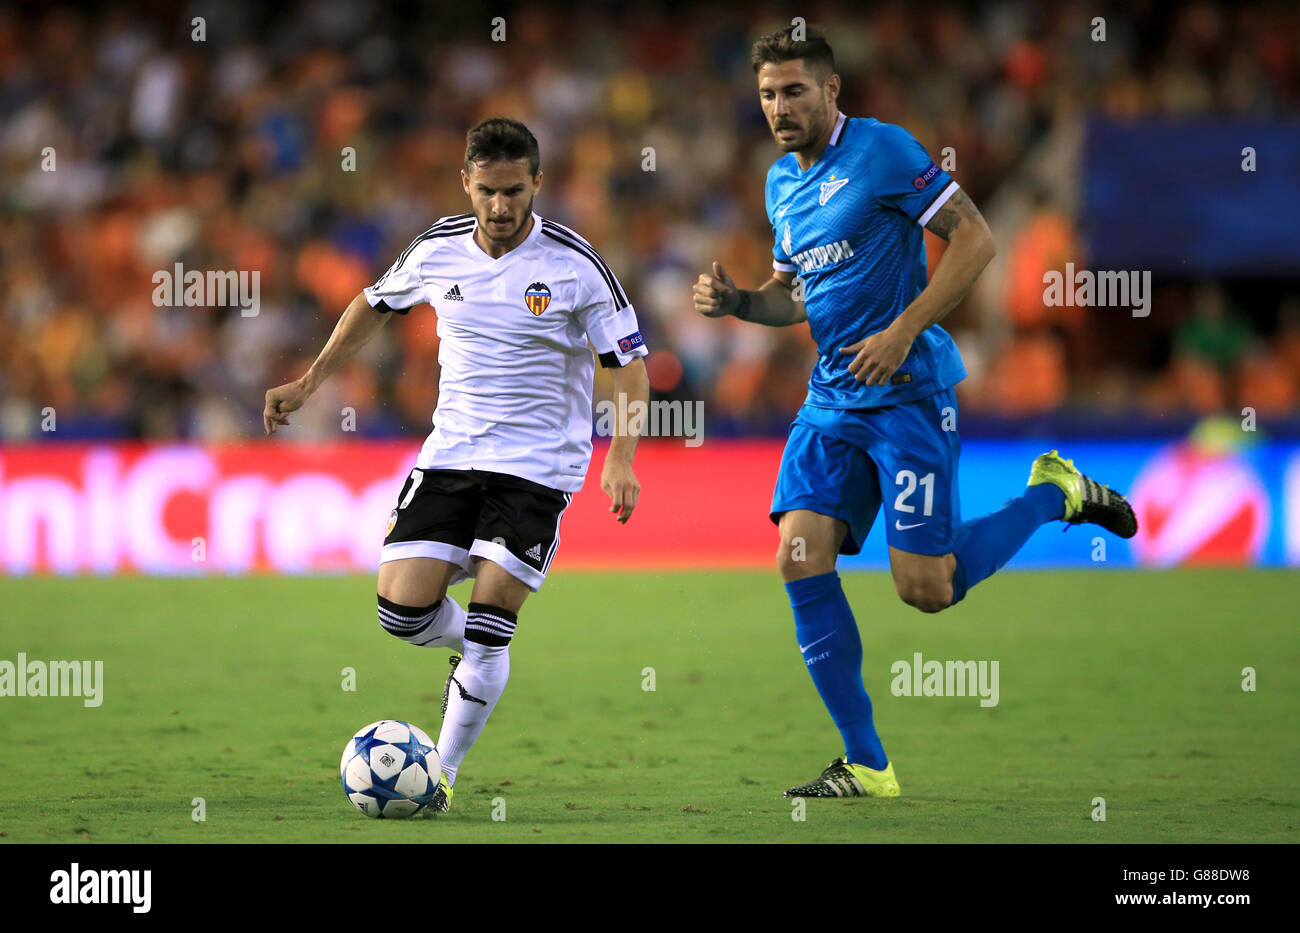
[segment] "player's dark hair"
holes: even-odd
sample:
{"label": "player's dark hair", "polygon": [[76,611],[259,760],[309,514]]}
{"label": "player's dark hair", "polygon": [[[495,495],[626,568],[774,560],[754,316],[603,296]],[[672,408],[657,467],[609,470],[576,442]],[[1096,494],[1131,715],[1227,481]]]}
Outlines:
{"label": "player's dark hair", "polygon": [[764,64],[803,59],[805,68],[817,77],[819,85],[823,84],[830,75],[835,73],[835,64],[832,50],[821,31],[811,26],[800,26],[804,39],[796,40],[793,33],[797,27],[793,25],[760,37],[754,44],[751,53],[751,63],[756,74]]}
{"label": "player's dark hair", "polygon": [[530,175],[537,176],[540,162],[538,142],[525,125],[518,121],[502,117],[495,117],[481,120],[467,132],[467,146],[465,158],[466,170],[473,163],[481,165],[501,160],[512,161],[528,158]]}

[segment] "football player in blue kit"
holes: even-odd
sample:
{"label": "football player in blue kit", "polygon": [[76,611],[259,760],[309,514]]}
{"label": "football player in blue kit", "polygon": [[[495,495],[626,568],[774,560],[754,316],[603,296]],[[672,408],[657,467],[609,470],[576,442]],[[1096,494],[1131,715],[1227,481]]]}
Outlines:
{"label": "football player in blue kit", "polygon": [[[786,790],[787,797],[899,796],[899,783],[874,726],[871,701],[863,685],[860,633],[835,569],[837,554],[857,554],[883,504],[892,576],[900,599],[923,612],[938,612],[959,602],[969,589],[1004,566],[1039,526],[1051,521],[1092,522],[1126,539],[1136,532],[1136,518],[1124,497],[1085,476],[1054,450],[1035,459],[1026,490],[995,513],[965,523],[960,516],[957,480],[959,442],[954,385],[967,375],[954,342],[937,323],[962,300],[996,251],[991,231],[972,201],[905,128],[868,118],[849,118],[836,107],[841,84],[828,43],[811,27],[800,40],[790,27],[758,39],[752,54],[763,112],[782,155],[769,169],[764,196],[774,239],[773,276],[757,290],[739,290],[718,263],[694,285],[695,308],[708,317],[727,315],[773,327],[807,322],[819,350],[807,396],[788,434],[770,512],[781,533],[777,560],[793,609],[797,642],[813,681],[844,740],[845,750],[814,781]],[[923,233],[926,228],[947,241],[947,248],[928,284]]]}

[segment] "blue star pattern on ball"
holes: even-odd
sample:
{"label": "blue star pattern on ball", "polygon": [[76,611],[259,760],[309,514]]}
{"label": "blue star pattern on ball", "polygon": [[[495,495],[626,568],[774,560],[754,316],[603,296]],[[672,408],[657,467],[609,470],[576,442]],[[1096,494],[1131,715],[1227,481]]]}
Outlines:
{"label": "blue star pattern on ball", "polygon": [[422,729],[402,721],[382,720],[362,727],[346,745],[340,764],[340,778],[345,794],[357,809],[374,818],[407,818],[420,811],[432,801],[441,772],[441,761],[434,743]]}

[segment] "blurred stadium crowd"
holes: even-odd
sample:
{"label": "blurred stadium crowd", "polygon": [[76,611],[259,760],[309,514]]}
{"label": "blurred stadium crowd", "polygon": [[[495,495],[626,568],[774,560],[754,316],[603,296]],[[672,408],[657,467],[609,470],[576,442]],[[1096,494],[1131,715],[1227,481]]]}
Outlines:
{"label": "blurred stadium crowd", "polygon": [[[60,437],[235,438],[258,434],[264,390],[303,373],[349,300],[438,216],[468,209],[459,181],[466,128],[484,115],[522,118],[540,139],[544,182],[536,209],[584,233],[621,277],[646,331],[656,395],[705,400],[709,433],[782,433],[802,399],[814,349],[804,327],[777,330],[696,317],[689,294],[696,275],[718,258],[742,286],[757,286],[771,269],[761,183],[777,153],[764,125],[747,56],[752,38],[789,21],[785,6],[505,5],[489,13],[461,5],[306,0],[290,4],[158,3],[0,9],[0,437],[40,437],[41,411],[53,407]],[[1294,412],[1300,392],[1300,294],[1290,282],[1158,281],[1152,316],[1139,321],[1043,307],[1042,272],[1088,261],[1077,242],[1077,202],[1021,170],[1026,156],[1058,129],[1092,112],[1123,117],[1219,114],[1273,119],[1300,110],[1300,9],[1293,4],[1043,4],[1000,1],[980,6],[953,3],[810,6],[803,16],[826,28],[844,78],[843,111],[905,125],[935,156],[952,147],[958,179],[989,217],[1002,251],[981,285],[948,320],[972,374],[959,391],[965,411],[1017,416],[1074,411],[1160,414],[1228,412],[1245,402],[1271,412]],[[296,418],[296,438],[337,437],[342,407],[353,406],[360,435],[424,432],[437,398],[435,312],[426,307],[395,323]],[[260,270],[260,310],[154,307],[152,275],[178,261],[187,269]],[[1106,43],[1089,38],[1098,7],[1106,17]],[[506,42],[492,42],[490,16],[505,15]],[[1014,213],[997,207],[1018,198],[1032,207]],[[944,244],[927,235],[932,266]],[[345,147],[355,151],[355,171],[344,171]],[[203,16],[204,41],[191,37]]]}

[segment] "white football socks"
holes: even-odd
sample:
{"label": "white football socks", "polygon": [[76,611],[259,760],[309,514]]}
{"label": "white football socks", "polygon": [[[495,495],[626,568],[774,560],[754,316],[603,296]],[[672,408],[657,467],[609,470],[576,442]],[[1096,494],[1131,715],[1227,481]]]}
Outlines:
{"label": "white football socks", "polygon": [[514,613],[488,604],[470,603],[465,626],[464,655],[456,668],[437,745],[448,782],[454,785],[458,769],[464,758],[481,733],[492,711],[503,694],[509,675],[509,644],[517,621]]}

